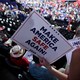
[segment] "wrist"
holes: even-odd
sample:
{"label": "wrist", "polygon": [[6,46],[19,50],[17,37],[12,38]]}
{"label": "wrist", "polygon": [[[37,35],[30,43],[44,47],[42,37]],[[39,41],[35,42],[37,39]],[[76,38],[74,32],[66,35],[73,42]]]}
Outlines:
{"label": "wrist", "polygon": [[50,70],[51,68],[50,64],[49,66],[45,67]]}

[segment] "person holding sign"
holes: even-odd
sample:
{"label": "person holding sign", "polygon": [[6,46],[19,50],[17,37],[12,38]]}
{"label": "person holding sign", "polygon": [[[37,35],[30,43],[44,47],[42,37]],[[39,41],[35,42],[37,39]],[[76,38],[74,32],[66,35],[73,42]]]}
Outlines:
{"label": "person holding sign", "polygon": [[69,68],[71,60],[72,54],[72,52],[76,49],[80,47],[80,27],[77,27],[76,30],[76,32],[73,38],[73,39],[67,41],[73,46],[73,49],[69,52],[66,54],[67,64],[66,63],[65,73],[69,74],[67,73],[69,73]]}
{"label": "person holding sign", "polygon": [[38,57],[34,56],[33,55],[33,59],[34,61],[29,64],[29,71],[30,73],[35,79],[40,80],[58,80],[55,76],[50,73],[46,67],[40,64],[39,59]]}
{"label": "person holding sign", "polygon": [[57,80],[57,78],[50,73],[47,69],[47,68],[43,66],[39,63],[39,59],[35,56],[34,57],[30,51],[26,51],[25,53],[25,48],[24,50],[21,46],[17,45],[16,45],[14,46],[10,49],[10,61],[16,65],[22,68],[26,71],[29,70],[30,73],[32,77],[38,80]]}
{"label": "person holding sign", "polygon": [[43,66],[47,67],[48,70],[54,75],[58,78],[60,79],[58,80],[80,80],[80,48],[75,49],[72,53],[72,56],[70,65],[69,74],[65,74],[59,71],[54,68],[52,68],[46,59],[42,58],[40,58],[40,64],[45,65]]}

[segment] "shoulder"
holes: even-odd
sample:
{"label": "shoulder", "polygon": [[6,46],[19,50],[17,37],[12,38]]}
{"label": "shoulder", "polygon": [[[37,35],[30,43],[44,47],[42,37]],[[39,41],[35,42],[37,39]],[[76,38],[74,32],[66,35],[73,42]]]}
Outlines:
{"label": "shoulder", "polygon": [[78,48],[76,49],[71,53],[76,54],[80,54],[80,48]]}
{"label": "shoulder", "polygon": [[79,61],[80,59],[80,48],[75,49],[72,53],[72,59],[75,61]]}

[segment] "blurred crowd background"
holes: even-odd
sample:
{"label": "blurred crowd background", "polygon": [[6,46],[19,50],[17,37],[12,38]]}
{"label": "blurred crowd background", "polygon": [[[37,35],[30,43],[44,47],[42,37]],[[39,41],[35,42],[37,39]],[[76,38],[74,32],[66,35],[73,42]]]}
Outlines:
{"label": "blurred crowd background", "polygon": [[[51,25],[55,27],[56,28],[63,29],[63,31],[60,30],[60,31],[63,35],[64,36],[68,39],[68,38],[71,39],[75,33],[76,28],[79,26],[80,22],[80,5],[79,1],[75,2],[67,2],[63,1],[61,2],[57,1],[51,2],[53,1],[45,2],[44,1],[40,3],[37,2],[33,4],[34,3],[28,2],[30,3],[26,2],[25,2],[26,0],[24,1],[22,2],[14,1],[2,3],[1,1],[0,6],[0,28],[3,28],[3,32],[5,33],[8,38],[11,37],[16,30],[29,15],[29,14],[33,9],[39,12],[45,19],[51,23]],[[71,33],[70,35],[66,35],[66,33],[70,32],[68,33],[72,32]]]}
{"label": "blurred crowd background", "polygon": [[[44,0],[39,1],[39,0],[38,1],[34,0],[35,1],[31,0],[22,0],[24,1],[18,0],[17,1],[11,0],[12,1],[8,0],[0,0],[0,54],[4,54],[3,55],[7,57],[8,57],[7,53],[8,54],[11,47],[17,43],[12,42],[14,43],[13,44],[8,46],[9,47],[5,47],[3,44],[9,39],[10,39],[10,38],[23,22],[29,15],[32,10],[35,10],[40,13],[41,17],[42,16],[54,27],[68,40],[73,39],[76,34],[77,28],[79,28],[80,26],[80,0],[74,1],[58,0],[49,1],[47,0],[44,1]],[[65,56],[63,57],[54,63],[54,64],[56,67],[58,69],[62,67],[66,64],[66,58]],[[1,66],[0,69],[1,71],[3,67],[5,71],[1,73],[0,73],[1,75],[7,72],[3,66]],[[18,73],[18,78],[20,79],[22,78],[21,76],[23,75],[19,74]],[[0,56],[0,60],[2,61],[4,57],[1,55]],[[13,69],[15,74],[17,74],[15,70],[16,69]],[[3,64],[4,66],[4,61],[3,63],[1,62],[0,64]],[[11,77],[11,80],[14,80],[14,78],[12,79]],[[1,79],[4,80],[5,80],[5,79]],[[5,48],[5,52],[4,50]],[[3,76],[1,77],[3,78]],[[11,69],[12,71],[12,68]],[[11,73],[10,74],[11,76]]]}

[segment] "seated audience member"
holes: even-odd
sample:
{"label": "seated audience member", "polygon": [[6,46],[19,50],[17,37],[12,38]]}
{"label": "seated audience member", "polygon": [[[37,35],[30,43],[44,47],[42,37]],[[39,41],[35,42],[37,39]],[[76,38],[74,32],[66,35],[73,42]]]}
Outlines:
{"label": "seated audience member", "polygon": [[11,39],[9,38],[8,40],[4,42],[4,45],[7,46],[12,46],[12,42],[13,43]]}
{"label": "seated audience member", "polygon": [[[24,52],[26,51],[19,46],[20,45],[17,45],[13,46],[10,50],[10,60],[11,60],[13,64],[15,64],[20,67],[24,68],[26,71],[28,69],[31,75],[32,76],[34,76],[32,77],[38,80],[57,80],[57,78],[53,76],[52,75],[52,74],[48,72],[47,68],[45,68],[45,67],[40,65],[39,63],[39,59],[35,56],[34,57],[30,51],[28,51]],[[48,77],[47,78],[47,76],[48,76]]]}
{"label": "seated audience member", "polygon": [[0,54],[3,55],[3,56],[8,58],[9,56],[9,52],[11,48],[12,44],[12,42],[9,38],[8,40],[4,42],[2,41],[0,41]]}
{"label": "seated audience member", "polygon": [[25,52],[25,49],[22,48],[18,45],[13,46],[10,50],[10,61],[14,64],[25,69],[26,71],[30,62],[24,57],[23,56]]}
{"label": "seated audience member", "polygon": [[1,42],[0,43],[0,55],[4,55],[2,56],[7,57],[9,56],[10,47],[6,46]]}

